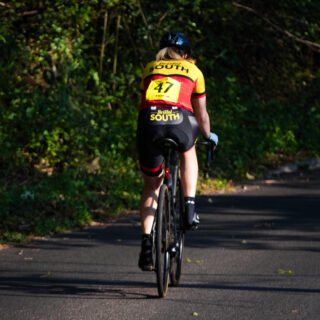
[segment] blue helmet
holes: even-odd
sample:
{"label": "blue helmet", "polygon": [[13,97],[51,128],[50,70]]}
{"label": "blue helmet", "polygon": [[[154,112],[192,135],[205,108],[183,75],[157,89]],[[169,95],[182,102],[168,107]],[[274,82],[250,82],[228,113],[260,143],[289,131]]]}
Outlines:
{"label": "blue helmet", "polygon": [[164,34],[160,42],[160,49],[167,47],[174,47],[180,49],[185,52],[190,57],[192,52],[190,43],[188,39],[183,33],[177,32],[169,32],[165,34]]}

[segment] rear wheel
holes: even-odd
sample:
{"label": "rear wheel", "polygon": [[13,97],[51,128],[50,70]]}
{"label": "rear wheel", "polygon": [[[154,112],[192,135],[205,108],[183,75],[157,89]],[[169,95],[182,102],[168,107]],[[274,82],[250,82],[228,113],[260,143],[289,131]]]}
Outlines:
{"label": "rear wheel", "polygon": [[156,217],[155,233],[156,261],[155,266],[157,277],[157,283],[158,293],[160,297],[166,296],[168,290],[169,270],[170,259],[169,250],[170,222],[169,224],[170,207],[170,203],[168,187],[166,185],[162,185],[160,191],[158,201],[158,207]]}
{"label": "rear wheel", "polygon": [[183,227],[184,221],[184,209],[183,192],[181,182],[178,178],[177,184],[176,199],[175,210],[175,214],[172,218],[176,217],[173,225],[175,224],[176,231],[175,242],[175,249],[171,255],[170,272],[170,276],[171,284],[174,286],[178,285],[181,275],[182,263],[183,259],[184,237],[184,231]]}

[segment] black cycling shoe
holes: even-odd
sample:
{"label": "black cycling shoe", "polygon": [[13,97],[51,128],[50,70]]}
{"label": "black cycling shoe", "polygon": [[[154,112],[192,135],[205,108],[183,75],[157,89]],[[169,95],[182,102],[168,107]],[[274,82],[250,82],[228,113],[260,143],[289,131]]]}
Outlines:
{"label": "black cycling shoe", "polygon": [[185,230],[193,230],[193,231],[198,229],[200,224],[200,220],[199,215],[195,212],[194,211],[193,219],[188,219],[185,223]]}
{"label": "black cycling shoe", "polygon": [[198,214],[196,213],[194,213],[194,216],[192,225],[191,229],[193,230],[197,230],[199,227],[200,223],[200,219]]}
{"label": "black cycling shoe", "polygon": [[193,197],[184,197],[185,207],[185,214],[184,229],[187,230],[195,230],[198,228],[199,224],[199,216],[196,214],[195,209],[195,198]]}
{"label": "black cycling shoe", "polygon": [[138,264],[139,268],[143,271],[153,271],[154,269],[153,259],[152,252],[152,240],[150,235],[144,235],[143,238],[141,246],[141,251],[139,256],[139,260]]}

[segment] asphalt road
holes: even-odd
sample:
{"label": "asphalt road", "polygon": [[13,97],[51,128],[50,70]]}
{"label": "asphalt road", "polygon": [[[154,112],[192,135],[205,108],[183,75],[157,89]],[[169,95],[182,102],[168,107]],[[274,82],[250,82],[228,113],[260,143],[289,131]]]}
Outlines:
{"label": "asphalt road", "polygon": [[27,246],[13,247],[0,252],[0,320],[103,319],[166,319],[273,319],[320,319],[320,170],[283,176],[276,180],[248,186],[247,190],[240,193],[203,196],[198,199],[201,222],[201,229],[187,234],[183,272],[180,287],[170,287],[167,298],[158,299],[154,273],[141,272],[137,266],[140,240],[137,216],[130,215],[109,226],[98,226],[35,242]]}

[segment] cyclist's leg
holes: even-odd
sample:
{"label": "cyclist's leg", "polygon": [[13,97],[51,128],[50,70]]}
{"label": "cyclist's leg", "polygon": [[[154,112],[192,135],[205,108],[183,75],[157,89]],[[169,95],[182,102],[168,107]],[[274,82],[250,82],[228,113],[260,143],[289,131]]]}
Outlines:
{"label": "cyclist's leg", "polygon": [[140,204],[141,233],[142,234],[141,251],[139,257],[139,261],[138,266],[144,271],[153,271],[154,263],[152,253],[152,241],[151,232],[155,214],[157,208],[158,202],[158,197],[160,188],[162,181],[162,175],[158,176],[149,176],[143,173],[144,182],[144,186],[141,197]]}
{"label": "cyclist's leg", "polygon": [[141,229],[142,234],[150,234],[154,216],[157,206],[157,201],[159,190],[162,180],[163,155],[161,150],[159,150],[159,146],[155,143],[156,140],[164,135],[164,126],[158,124],[154,121],[150,121],[150,118],[155,111],[149,108],[140,112],[139,116],[137,134],[137,144],[139,157],[139,161],[143,176],[144,182],[143,192],[142,193],[140,203]]}
{"label": "cyclist's leg", "polygon": [[163,177],[163,175],[157,176],[156,177],[143,174],[144,181],[144,185],[140,201],[140,208],[141,230],[141,234],[150,234],[151,232],[153,222],[156,209],[157,209],[158,196]]}
{"label": "cyclist's leg", "polygon": [[197,228],[199,224],[199,217],[195,211],[195,197],[197,184],[198,172],[198,164],[195,146],[192,147],[192,148],[180,154],[181,169],[181,179],[183,187],[184,192],[185,208],[185,226],[188,228]]}
{"label": "cyclist's leg", "polygon": [[196,228],[199,224],[199,218],[195,211],[195,198],[198,174],[198,164],[196,152],[195,147],[195,141],[197,137],[198,131],[198,124],[196,120],[195,116],[186,110],[184,110],[185,119],[182,129],[183,133],[181,143],[182,147],[181,148],[180,158],[181,164],[181,178],[184,191],[185,201],[185,228]]}
{"label": "cyclist's leg", "polygon": [[139,118],[137,134],[137,142],[140,166],[143,174],[144,184],[142,195],[141,194],[140,207],[141,230],[142,236],[141,249],[138,266],[145,271],[150,271],[154,268],[152,253],[152,246],[151,231],[157,206],[159,190],[161,185],[162,179],[161,175],[163,163],[163,156],[156,143],[155,142],[159,134],[163,134],[161,128],[150,125],[147,120],[149,119],[150,114],[150,110],[146,110],[140,113]]}
{"label": "cyclist's leg", "polygon": [[198,164],[195,146],[193,146],[193,147],[186,151],[180,153],[180,159],[181,167],[180,167],[182,186],[183,184],[184,196],[187,197],[195,197],[197,184],[198,174]]}

